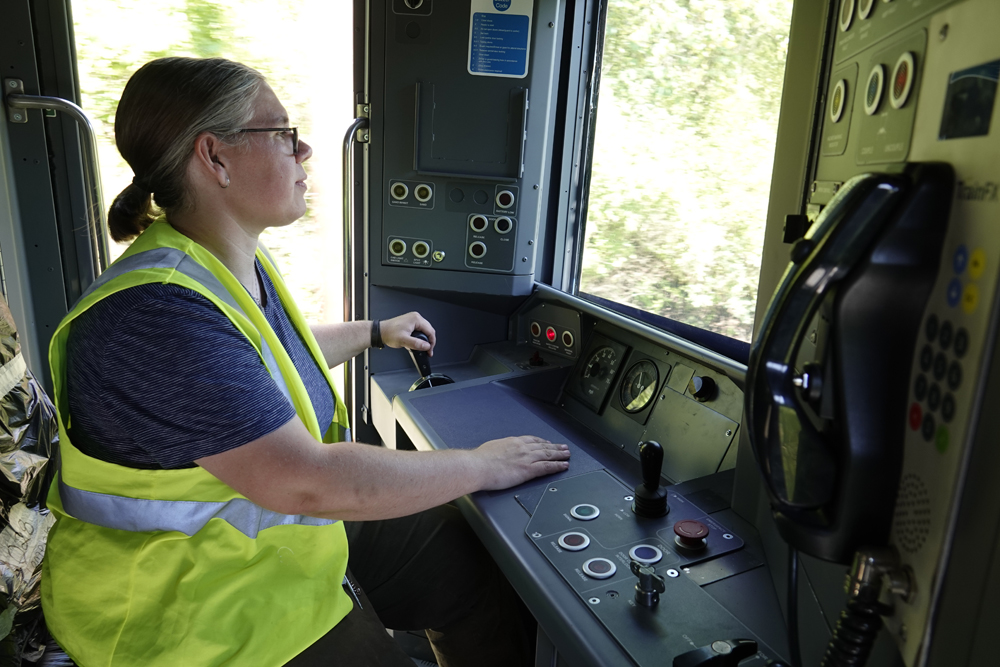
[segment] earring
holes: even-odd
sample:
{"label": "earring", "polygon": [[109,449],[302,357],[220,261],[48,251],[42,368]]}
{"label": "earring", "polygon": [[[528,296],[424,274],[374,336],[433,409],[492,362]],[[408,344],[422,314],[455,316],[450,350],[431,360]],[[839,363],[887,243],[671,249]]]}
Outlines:
{"label": "earring", "polygon": [[230,185],[230,178],[227,176],[225,184],[220,186],[221,187],[224,189],[229,187]]}

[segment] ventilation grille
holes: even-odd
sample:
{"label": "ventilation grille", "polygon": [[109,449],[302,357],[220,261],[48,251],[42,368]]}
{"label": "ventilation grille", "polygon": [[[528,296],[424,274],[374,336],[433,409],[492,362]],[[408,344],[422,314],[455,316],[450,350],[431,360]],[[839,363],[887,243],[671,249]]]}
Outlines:
{"label": "ventilation grille", "polygon": [[909,473],[902,477],[896,505],[894,528],[895,544],[904,551],[912,554],[917,552],[923,547],[929,535],[931,520],[930,497],[926,486],[921,478],[917,474]]}

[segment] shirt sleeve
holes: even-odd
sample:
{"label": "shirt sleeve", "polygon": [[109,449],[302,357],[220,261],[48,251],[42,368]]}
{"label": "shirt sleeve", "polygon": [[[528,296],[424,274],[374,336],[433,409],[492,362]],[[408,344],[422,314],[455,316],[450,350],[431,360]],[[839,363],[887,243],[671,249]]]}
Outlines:
{"label": "shirt sleeve", "polygon": [[69,341],[67,386],[74,444],[86,453],[117,464],[145,468],[175,468],[192,466],[195,459],[227,451],[269,434],[295,417],[294,408],[280,391],[249,340],[207,298],[180,286],[155,284],[129,288],[105,298],[73,322]]}

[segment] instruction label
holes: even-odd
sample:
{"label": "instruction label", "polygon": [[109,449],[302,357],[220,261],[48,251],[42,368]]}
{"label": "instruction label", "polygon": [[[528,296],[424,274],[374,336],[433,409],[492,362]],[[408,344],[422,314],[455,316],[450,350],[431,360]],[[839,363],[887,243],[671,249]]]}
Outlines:
{"label": "instruction label", "polygon": [[524,78],[528,72],[532,13],[534,0],[472,0],[471,7],[469,48],[468,57],[468,71],[471,75],[516,78]]}

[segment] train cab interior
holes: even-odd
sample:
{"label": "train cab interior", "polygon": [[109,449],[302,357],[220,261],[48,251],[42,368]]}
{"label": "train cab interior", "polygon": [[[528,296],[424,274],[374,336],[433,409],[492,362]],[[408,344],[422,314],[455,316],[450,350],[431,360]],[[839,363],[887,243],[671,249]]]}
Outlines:
{"label": "train cab interior", "polygon": [[[1000,2],[986,0],[356,0],[338,3],[351,34],[350,119],[336,137],[343,189],[323,222],[337,242],[317,250],[342,272],[343,318],[376,320],[416,309],[437,327],[434,357],[369,349],[344,368],[344,394],[355,440],[395,449],[470,448],[493,438],[529,434],[570,445],[570,470],[504,491],[480,492],[455,501],[537,622],[536,667],[983,666],[997,664],[993,631],[1000,626],[1000,506],[998,430],[1000,292],[1000,127],[992,127],[1000,68]],[[46,348],[57,323],[112,259],[94,128],[81,89],[73,16],[77,1],[6,0],[0,8],[0,74],[4,105],[0,134],[0,247],[3,285],[29,369],[50,389]]]}

